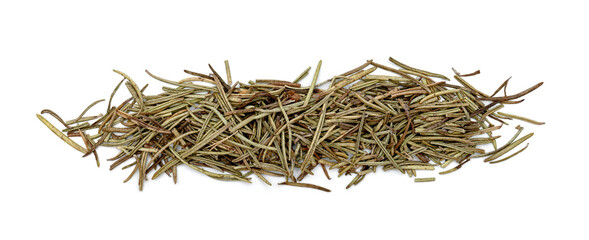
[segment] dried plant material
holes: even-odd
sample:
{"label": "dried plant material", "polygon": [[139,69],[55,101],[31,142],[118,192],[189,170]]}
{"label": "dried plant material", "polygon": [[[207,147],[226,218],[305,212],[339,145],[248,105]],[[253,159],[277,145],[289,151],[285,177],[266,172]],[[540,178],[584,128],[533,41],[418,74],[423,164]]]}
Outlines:
{"label": "dried plant material", "polygon": [[[357,185],[367,176],[381,168],[385,171],[394,169],[411,177],[416,177],[419,171],[431,171],[438,167],[445,168],[454,163],[458,165],[439,174],[446,174],[456,171],[473,158],[486,157],[485,162],[496,163],[504,161],[522,152],[526,147],[504,158],[497,160],[531,137],[533,132],[517,139],[524,128],[517,126],[518,131],[503,147],[498,147],[493,132],[501,128],[506,121],[516,119],[535,124],[544,124],[527,118],[497,111],[509,105],[521,102],[520,98],[540,87],[541,83],[514,95],[507,95],[505,82],[489,96],[462,79],[481,73],[459,74],[456,70],[454,78],[463,86],[450,84],[445,76],[409,66],[390,58],[400,69],[380,64],[370,60],[351,70],[318,83],[321,60],[318,64],[309,87],[303,87],[299,83],[310,71],[310,66],[291,82],[273,79],[259,79],[248,83],[238,82],[232,75],[227,60],[225,66],[227,82],[209,64],[210,75],[186,70],[190,77],[174,81],[157,76],[146,70],[147,74],[157,80],[169,84],[158,95],[146,95],[130,77],[116,70],[123,78],[111,93],[105,113],[92,116],[84,116],[93,106],[104,100],[94,102],[75,118],[66,122],[51,110],[42,110],[61,122],[65,128],[61,131],[40,115],[36,115],[48,128],[64,141],[86,156],[94,154],[98,164],[96,149],[100,146],[116,147],[120,152],[107,161],[112,161],[111,170],[121,165],[122,169],[133,168],[124,183],[137,174],[139,190],[143,190],[146,180],[156,178],[163,174],[170,176],[176,183],[178,179],[178,167],[184,165],[215,180],[251,182],[252,175],[268,185],[272,185],[267,176],[285,178],[281,185],[310,188],[330,192],[326,188],[301,181],[320,170],[330,180],[328,169],[337,171],[337,176],[354,175],[347,188]],[[123,82],[129,92],[129,98],[116,106],[111,106],[113,97]],[[479,145],[493,143],[495,151],[485,152]],[[396,74],[391,76],[372,74],[379,69]],[[431,182],[436,178],[415,178],[414,182]],[[70,138],[80,138],[87,147],[82,147]],[[494,97],[502,88],[506,96]],[[318,88],[326,83],[327,89]],[[199,81],[211,85],[199,85]]]}
{"label": "dried plant material", "polygon": [[41,115],[37,114],[38,119],[42,121],[49,129],[61,139],[69,145],[73,147],[75,149],[85,154],[87,150],[72,140],[66,135],[64,134],[55,127],[47,120],[43,117]]}
{"label": "dried plant material", "polygon": [[414,182],[431,182],[435,181],[435,177],[430,177],[432,178],[416,178],[415,177]]}
{"label": "dried plant material", "polygon": [[546,123],[537,121],[524,117],[519,116],[517,115],[504,113],[502,112],[498,112],[498,114],[504,117],[516,119],[527,122],[533,124],[538,125],[542,125]]}

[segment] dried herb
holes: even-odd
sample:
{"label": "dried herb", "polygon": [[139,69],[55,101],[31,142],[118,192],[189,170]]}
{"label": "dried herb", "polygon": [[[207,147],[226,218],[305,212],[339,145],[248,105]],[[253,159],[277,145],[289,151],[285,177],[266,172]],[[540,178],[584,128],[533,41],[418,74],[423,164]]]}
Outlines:
{"label": "dried herb", "polygon": [[[112,162],[110,170],[123,164],[123,169],[134,167],[124,183],[137,174],[139,189],[143,189],[144,181],[166,174],[176,182],[178,166],[185,165],[205,175],[218,180],[251,182],[252,174],[269,185],[266,175],[285,178],[281,185],[310,188],[330,192],[325,187],[301,182],[319,166],[329,180],[328,169],[337,170],[338,176],[355,175],[347,188],[358,184],[368,175],[381,168],[385,171],[394,169],[412,177],[417,177],[417,170],[432,171],[438,166],[444,169],[454,162],[457,166],[439,173],[444,174],[456,171],[473,158],[486,157],[485,162],[496,163],[504,161],[522,152],[527,146],[502,159],[496,160],[509,152],[531,137],[533,132],[517,139],[523,128],[517,126],[518,132],[506,144],[498,148],[493,132],[501,128],[506,121],[516,119],[535,124],[544,124],[527,118],[497,111],[508,105],[522,102],[520,98],[538,88],[542,83],[516,94],[506,95],[507,79],[491,96],[484,93],[463,79],[481,73],[460,74],[456,71],[454,77],[462,86],[447,83],[450,79],[442,75],[412,67],[390,58],[400,69],[376,63],[371,60],[349,71],[318,83],[321,60],[317,65],[310,87],[302,87],[299,83],[310,71],[310,66],[291,82],[272,79],[259,79],[248,84],[236,81],[231,75],[229,63],[225,61],[226,82],[209,64],[211,75],[185,70],[191,77],[175,81],[164,79],[146,71],[150,77],[173,86],[163,88],[160,94],[148,95],[127,74],[114,70],[123,77],[110,96],[106,113],[93,116],[83,116],[95,105],[103,100],[94,102],[75,118],[65,122],[51,110],[41,111],[51,115],[63,124],[65,129],[59,130],[40,115],[36,115],[48,128],[64,141],[86,156],[94,153],[97,161],[96,149],[100,146],[116,147],[120,152],[107,160]],[[111,105],[113,97],[124,81],[131,97],[116,107]],[[496,150],[487,153],[478,146],[492,142]],[[415,178],[415,182],[430,182],[436,178]],[[396,75],[377,75],[373,73],[379,69]],[[70,138],[80,137],[86,147],[82,147]],[[502,89],[505,95],[501,97],[494,96]],[[326,90],[318,88],[328,83]],[[213,86],[202,85],[195,82],[202,82]]]}

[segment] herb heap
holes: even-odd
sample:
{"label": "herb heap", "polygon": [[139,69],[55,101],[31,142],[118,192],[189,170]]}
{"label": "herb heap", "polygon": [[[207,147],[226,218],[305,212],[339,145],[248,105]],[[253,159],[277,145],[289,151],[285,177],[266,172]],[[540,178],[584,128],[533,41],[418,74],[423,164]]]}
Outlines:
{"label": "herb heap", "polygon": [[[351,174],[355,176],[348,186],[356,185],[381,165],[384,171],[395,170],[415,178],[417,170],[434,170],[436,165],[445,168],[452,162],[458,163],[455,167],[439,173],[444,174],[457,170],[472,158],[485,157],[485,162],[497,163],[508,159],[524,150],[527,146],[509,156],[499,159],[532,136],[533,133],[517,138],[524,128],[517,126],[518,131],[504,146],[498,147],[493,132],[505,124],[505,120],[517,119],[536,124],[542,123],[514,115],[498,112],[504,105],[520,103],[520,98],[541,86],[540,83],[520,93],[499,97],[495,95],[506,88],[509,78],[491,96],[479,91],[462,78],[480,73],[462,74],[455,71],[455,78],[462,86],[449,84],[445,76],[410,67],[390,57],[391,62],[402,68],[398,69],[369,61],[356,68],[317,84],[321,60],[317,67],[310,87],[302,87],[298,82],[309,73],[310,66],[294,82],[275,80],[256,80],[245,84],[232,81],[228,62],[225,61],[227,82],[209,65],[212,73],[208,75],[185,70],[191,77],[178,81],[170,81],[147,72],[151,77],[176,87],[164,87],[161,94],[150,96],[143,95],[145,87],[140,88],[127,74],[114,70],[124,77],[111,94],[106,114],[84,117],[89,109],[102,100],[93,103],[74,119],[66,122],[50,110],[42,110],[61,122],[66,128],[60,131],[39,114],[39,119],[63,140],[86,156],[94,154],[98,166],[97,146],[113,146],[121,151],[111,159],[111,170],[124,164],[123,169],[134,168],[125,183],[138,173],[140,191],[150,172],[152,180],[164,173],[177,181],[177,166],[185,165],[214,179],[250,182],[252,174],[270,186],[265,176],[285,177],[284,185],[330,190],[302,181],[319,166],[329,180],[328,169],[337,169],[338,176]],[[117,106],[111,106],[112,98],[124,81],[132,97]],[[476,146],[493,143],[494,151],[486,152]],[[392,72],[393,76],[371,74],[378,69]],[[71,137],[81,137],[85,148],[72,141]],[[416,178],[415,182],[433,182],[434,178]],[[326,90],[318,89],[323,84],[329,84]],[[97,128],[96,134],[86,133]],[[195,84],[201,81],[210,85]]]}

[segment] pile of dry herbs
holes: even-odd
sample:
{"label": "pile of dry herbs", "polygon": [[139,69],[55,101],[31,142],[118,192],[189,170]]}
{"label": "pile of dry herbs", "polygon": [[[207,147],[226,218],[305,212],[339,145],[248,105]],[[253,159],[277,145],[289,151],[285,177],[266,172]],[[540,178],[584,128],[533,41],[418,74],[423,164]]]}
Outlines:
{"label": "pile of dry herbs", "polygon": [[[518,133],[502,146],[498,146],[493,131],[500,129],[506,120],[517,119],[536,124],[544,124],[523,117],[499,112],[505,105],[520,103],[524,95],[540,87],[542,82],[517,94],[509,95],[505,91],[509,78],[491,96],[476,89],[462,78],[480,73],[462,74],[455,71],[454,77],[460,85],[451,84],[446,76],[410,67],[390,57],[391,62],[401,68],[382,65],[371,60],[349,71],[318,83],[319,63],[309,87],[304,87],[297,83],[309,73],[310,67],[293,81],[269,80],[255,80],[245,84],[232,80],[228,64],[225,60],[226,80],[210,66],[211,75],[184,70],[190,77],[174,82],[146,72],[152,77],[174,87],[162,87],[163,92],[157,95],[148,95],[127,74],[114,70],[124,77],[111,94],[106,113],[95,116],[85,116],[86,112],[101,100],[94,102],[75,119],[64,121],[50,109],[41,111],[54,116],[65,128],[60,131],[39,114],[38,118],[63,140],[86,156],[93,154],[99,166],[96,150],[99,146],[114,146],[121,152],[110,159],[111,170],[119,166],[132,169],[127,181],[137,173],[141,190],[148,177],[154,179],[165,173],[177,182],[177,166],[184,165],[217,180],[251,182],[253,175],[270,185],[265,176],[284,177],[282,184],[330,191],[323,187],[304,182],[304,178],[319,167],[329,179],[328,169],[336,169],[338,175],[355,175],[348,187],[357,184],[380,166],[384,171],[395,170],[415,178],[416,170],[433,170],[437,166],[445,168],[452,162],[458,163],[455,167],[439,173],[444,174],[457,170],[471,159],[483,157],[485,162],[496,163],[508,159],[524,150],[527,146],[507,157],[503,156],[531,137],[533,133],[517,138],[524,128],[517,126]],[[111,105],[112,99],[123,82],[132,96],[116,106]],[[495,149],[488,153],[478,146],[492,143]],[[82,138],[85,148],[72,141],[75,137]],[[381,69],[393,75],[377,75],[372,72]],[[416,178],[416,182],[434,181],[434,178]],[[504,96],[496,96],[503,88]],[[89,130],[98,130],[91,135]]]}

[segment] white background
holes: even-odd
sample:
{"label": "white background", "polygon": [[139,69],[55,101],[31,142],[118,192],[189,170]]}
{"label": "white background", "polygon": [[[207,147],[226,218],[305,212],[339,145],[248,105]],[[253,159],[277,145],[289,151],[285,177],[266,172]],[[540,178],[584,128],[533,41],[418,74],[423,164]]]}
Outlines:
{"label": "white background", "polygon": [[[589,19],[581,1],[460,1],[346,1],[330,2],[296,1],[285,3],[252,1],[154,2],[98,1],[93,4],[76,1],[3,1],[0,5],[0,75],[2,80],[1,109],[0,239],[187,239],[191,238],[300,239],[535,239],[587,239],[588,205],[586,174],[588,170],[586,114],[588,51],[587,23]],[[516,122],[502,129],[502,142],[509,138],[518,123],[525,127],[524,133],[535,132],[528,149],[508,162],[489,166],[477,158],[453,174],[440,176],[430,172],[419,172],[421,177],[436,176],[437,182],[415,184],[410,178],[392,171],[370,175],[358,186],[344,190],[351,177],[328,180],[319,172],[306,180],[332,189],[332,193],[275,185],[282,179],[274,179],[271,187],[254,178],[253,184],[217,182],[185,167],[180,168],[178,185],[165,176],[147,183],[143,192],[138,191],[137,178],[122,184],[130,169],[108,171],[108,159],[115,151],[101,149],[102,167],[97,169],[92,157],[84,158],[52,134],[34,115],[48,107],[68,119],[74,118],[92,101],[107,97],[121,78],[110,69],[125,71],[140,85],[151,84],[146,93],[157,93],[162,85],[146,76],[144,69],[173,80],[184,78],[183,68],[207,73],[209,62],[223,74],[223,60],[230,60],[233,78],[242,81],[258,78],[294,79],[305,68],[323,60],[320,79],[325,79],[354,67],[369,59],[388,64],[389,55],[413,66],[451,76],[451,66],[465,73],[479,69],[483,73],[469,81],[478,88],[490,93],[509,76],[513,76],[507,91],[513,94],[541,81],[546,83],[518,106],[506,106],[505,112],[520,114],[546,122],[542,127]],[[103,102],[93,112],[97,113],[107,108]],[[127,96],[119,94],[116,102]]]}

